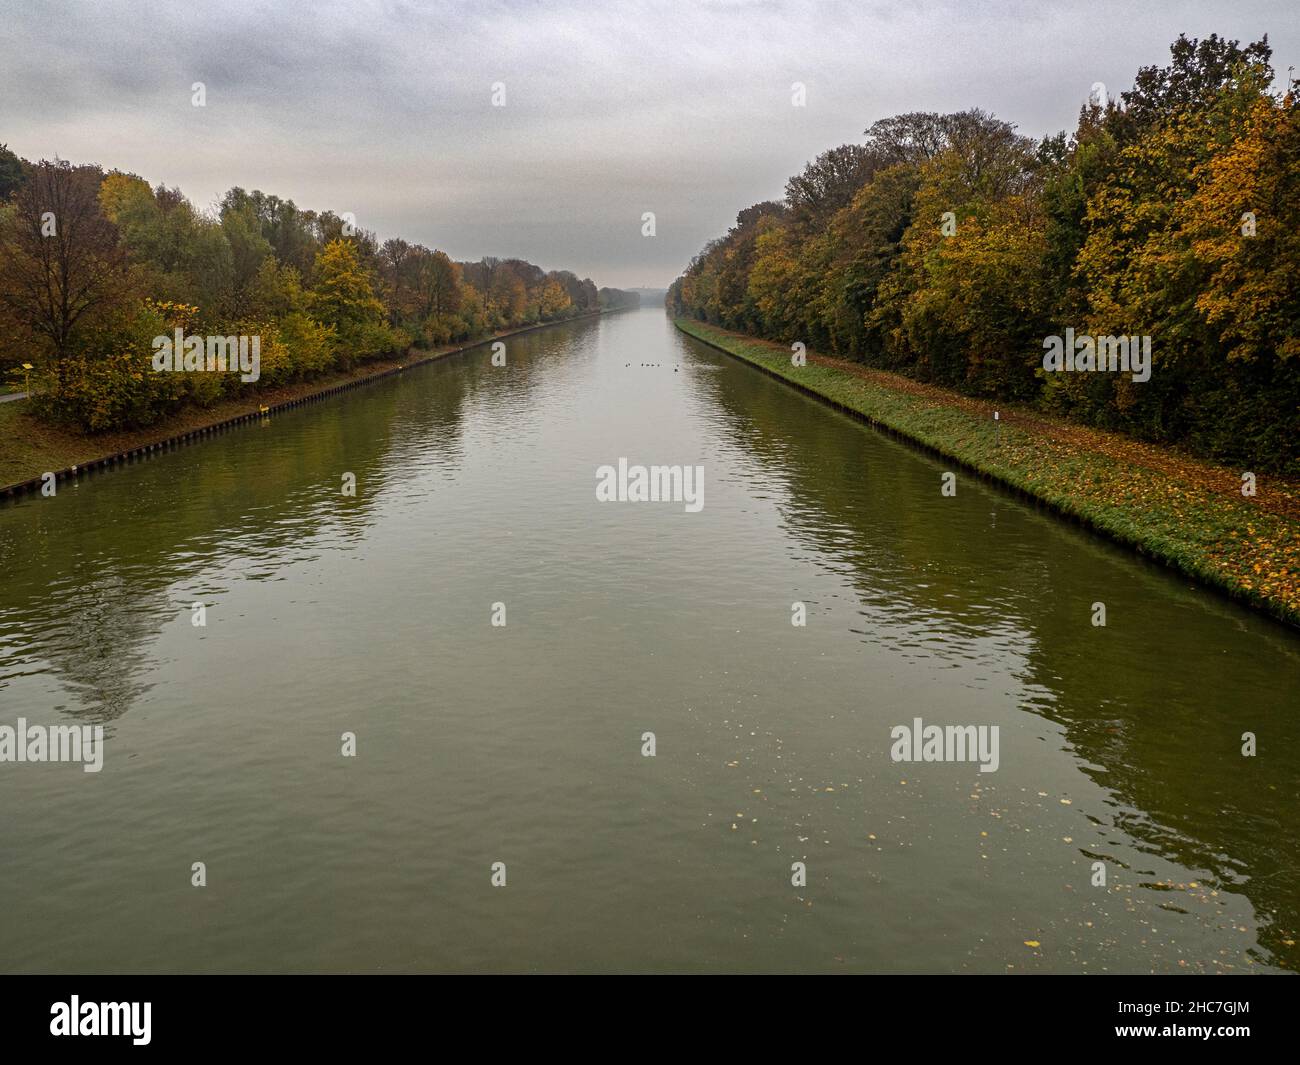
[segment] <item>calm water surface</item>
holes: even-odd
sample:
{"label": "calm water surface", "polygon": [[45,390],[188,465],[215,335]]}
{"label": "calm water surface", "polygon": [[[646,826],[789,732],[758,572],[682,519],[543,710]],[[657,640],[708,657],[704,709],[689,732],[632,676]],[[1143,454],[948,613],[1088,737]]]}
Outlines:
{"label": "calm water surface", "polygon": [[[70,765],[0,764],[0,968],[12,971],[622,970],[1267,972],[1300,965],[1300,636],[963,476],[955,499],[939,494],[943,467],[676,333],[661,311],[645,309],[511,338],[508,368],[492,369],[485,348],[106,474],[0,508],[0,722],[104,724],[108,738],[102,773]],[[634,463],[704,464],[706,506],[596,503],[595,468],[624,456]],[[890,728],[918,717],[928,723],[1000,726],[1000,768],[892,762]],[[340,757],[342,732],[357,733],[357,758]],[[207,863],[208,887],[190,886],[192,862]],[[1241,757],[1242,732],[1258,735],[1258,757]],[[1108,627],[1090,625],[1093,602],[1107,603]],[[807,627],[791,626],[792,602],[807,603]],[[507,887],[488,882],[495,861],[507,863]],[[807,863],[807,887],[791,886],[794,861]],[[356,473],[357,498],[340,495],[343,473]],[[643,732],[655,732],[657,756],[641,756]],[[206,627],[190,624],[194,601],[206,603]],[[507,605],[506,627],[489,624],[496,602]],[[1092,885],[1094,862],[1105,862],[1107,886]]]}

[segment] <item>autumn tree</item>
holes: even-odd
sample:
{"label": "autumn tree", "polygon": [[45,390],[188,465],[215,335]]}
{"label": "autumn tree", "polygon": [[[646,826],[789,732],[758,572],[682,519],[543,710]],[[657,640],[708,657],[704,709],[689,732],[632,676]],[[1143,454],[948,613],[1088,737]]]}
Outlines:
{"label": "autumn tree", "polygon": [[1205,163],[1195,194],[1179,202],[1175,220],[1188,239],[1190,254],[1205,271],[1194,306],[1217,341],[1209,398],[1216,408],[1217,420],[1199,431],[1201,446],[1220,455],[1254,461],[1260,456],[1290,457],[1293,468],[1300,468],[1300,265],[1300,106],[1290,93],[1281,102],[1265,95],[1256,102],[1238,139]]}
{"label": "autumn tree", "polygon": [[492,271],[488,292],[489,303],[498,316],[502,325],[508,325],[516,323],[522,319],[527,305],[527,290],[525,284],[512,267],[503,263],[495,265]]}
{"label": "autumn tree", "polygon": [[1267,96],[1257,100],[1239,139],[1207,162],[1197,192],[1179,204],[1178,219],[1190,238],[1192,254],[1208,268],[1208,277],[1196,301],[1197,308],[1224,342],[1226,359],[1245,363],[1275,358],[1300,365],[1300,107],[1290,94],[1280,103]]}
{"label": "autumn tree", "polygon": [[878,156],[869,148],[855,144],[846,144],[824,152],[806,166],[801,173],[790,178],[785,188],[786,201],[797,225],[813,227],[821,225],[838,210],[849,203],[857,191],[869,180],[879,164]]}
{"label": "autumn tree", "polygon": [[882,348],[880,336],[869,329],[868,318],[881,284],[901,252],[903,238],[911,224],[915,196],[921,182],[919,167],[900,162],[879,172],[871,182],[860,190],[851,204],[833,217],[826,234],[828,267],[820,303],[822,322],[836,352],[859,360],[878,356]]}
{"label": "autumn tree", "polygon": [[572,304],[567,294],[557,280],[549,277],[543,285],[540,301],[540,310],[542,318],[546,320],[551,320],[561,317],[571,308]]}
{"label": "autumn tree", "polygon": [[324,324],[341,327],[351,324],[378,320],[382,317],[384,308],[375,294],[372,278],[363,268],[353,246],[345,240],[335,240],[326,245],[317,256],[314,265],[315,284],[310,295],[310,305],[316,317]]}
{"label": "autumn tree", "polygon": [[1266,35],[1261,40],[1242,47],[1240,42],[1212,35],[1202,40],[1181,35],[1170,47],[1170,63],[1165,66],[1147,66],[1139,70],[1132,88],[1122,93],[1123,108],[1112,110],[1108,117],[1112,128],[1122,141],[1133,142],[1176,115],[1203,111],[1213,106],[1225,87],[1245,71],[1270,69],[1272,51]]}
{"label": "autumn tree", "polygon": [[1072,393],[1076,410],[1084,417],[1155,440],[1194,438],[1205,452],[1225,456],[1240,433],[1235,419],[1226,415],[1225,402],[1240,407],[1238,397],[1207,404],[1191,397],[1220,392],[1225,356],[1217,333],[1196,305],[1208,281],[1207,265],[1193,252],[1193,234],[1187,229],[1184,201],[1194,200],[1215,156],[1231,152],[1272,79],[1265,43],[1245,49],[1216,37],[1200,44],[1180,37],[1171,50],[1174,60],[1167,69],[1146,68],[1140,76],[1140,90],[1131,100],[1136,112],[1109,114],[1107,126],[1115,129],[1118,148],[1107,174],[1090,197],[1084,222],[1087,232],[1075,269],[1084,287],[1087,332],[1097,335],[1147,335],[1152,337],[1152,378],[1140,386],[1124,379],[1059,384]]}
{"label": "autumn tree", "polygon": [[98,193],[103,174],[98,168],[57,161],[35,164],[27,181],[16,190],[12,209],[0,219],[0,297],[14,317],[47,343],[56,360],[69,353],[78,331],[90,318],[124,298],[129,288],[125,261],[115,227],[99,208]]}
{"label": "autumn tree", "polygon": [[442,251],[419,248],[414,275],[414,287],[418,312],[423,320],[453,315],[459,311],[462,299],[461,273],[459,267]]}
{"label": "autumn tree", "polygon": [[[1144,67],[1119,99],[1084,103],[1075,130],[1030,142],[1008,123],[977,108],[954,113],[912,112],[875,121],[865,132],[865,143],[826,152],[789,181],[786,213],[747,208],[727,234],[707,244],[668,291],[673,310],[733,329],[819,348],[969,392],[1035,403],[1078,420],[1157,440],[1185,442],[1199,454],[1300,473],[1300,176],[1294,98],[1273,96],[1268,39],[1246,45],[1212,36],[1174,41],[1167,65]],[[1149,337],[1154,361],[1149,379],[1134,381],[1131,374],[1048,374],[1041,369],[1042,340],[1070,328],[1082,335]]]}

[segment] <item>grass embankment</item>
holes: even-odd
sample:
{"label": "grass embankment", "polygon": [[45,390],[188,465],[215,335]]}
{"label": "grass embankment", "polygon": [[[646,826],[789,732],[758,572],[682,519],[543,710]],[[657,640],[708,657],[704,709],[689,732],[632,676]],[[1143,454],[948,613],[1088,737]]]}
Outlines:
{"label": "grass embankment", "polygon": [[[74,428],[47,424],[26,413],[27,404],[22,400],[0,403],[0,490],[41,476],[47,471],[60,471],[166,440],[257,412],[261,406],[271,407],[309,397],[342,385],[384,375],[400,367],[408,367],[487,344],[494,340],[560,323],[552,322],[505,331],[473,341],[431,349],[412,348],[403,357],[370,361],[349,371],[235,397],[206,408],[189,407],[147,428],[92,434],[81,432]],[[562,321],[571,321],[592,315],[582,315]]]}
{"label": "grass embankment", "polygon": [[[189,407],[146,428],[89,434],[68,426],[52,425],[26,413],[28,405],[22,400],[0,404],[0,488],[41,476],[46,471],[56,471],[147,445],[257,411],[261,405],[272,406],[357,380],[378,375],[404,364],[402,359],[370,361],[350,372],[334,374],[286,386],[233,397],[206,408]],[[445,354],[431,351],[418,353],[421,357]]]}
{"label": "grass embankment", "polygon": [[1037,412],[979,400],[854,363],[810,353],[806,367],[792,366],[790,348],[686,319],[676,319],[678,329],[999,482],[1007,484],[1118,541],[1290,623],[1300,625],[1300,482],[1257,472],[1257,494],[1249,499],[1241,494],[1243,470],[1212,465],[1175,451],[1047,417]]}

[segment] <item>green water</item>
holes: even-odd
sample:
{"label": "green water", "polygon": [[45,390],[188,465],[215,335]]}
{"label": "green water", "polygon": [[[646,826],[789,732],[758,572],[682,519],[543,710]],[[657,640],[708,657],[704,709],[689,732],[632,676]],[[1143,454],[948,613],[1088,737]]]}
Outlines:
{"label": "green water", "polygon": [[[613,970],[1267,972],[1300,965],[1300,636],[962,475],[954,498],[940,495],[944,467],[675,332],[660,310],[642,310],[513,337],[504,369],[478,350],[108,473],[0,508],[0,722],[103,724],[104,765],[0,763],[0,968],[9,971],[236,971]],[[673,503],[596,502],[596,467],[628,461],[705,467],[703,510]],[[893,762],[891,728],[924,723],[999,726],[999,765]],[[356,757],[341,756],[342,733],[356,733]],[[806,603],[807,626],[792,626],[792,603]],[[1106,603],[1107,626],[1092,625],[1092,603]],[[1257,735],[1258,755],[1242,757],[1245,731]],[[506,863],[506,886],[492,886],[492,863]],[[792,885],[793,862],[805,863],[807,886]],[[190,883],[196,861],[206,863],[206,887]]]}

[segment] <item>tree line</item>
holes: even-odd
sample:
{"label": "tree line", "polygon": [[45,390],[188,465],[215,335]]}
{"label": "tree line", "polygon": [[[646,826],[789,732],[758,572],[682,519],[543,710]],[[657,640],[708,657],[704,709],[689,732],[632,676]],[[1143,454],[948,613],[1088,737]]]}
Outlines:
{"label": "tree line", "polygon": [[[1300,474],[1300,115],[1293,82],[1275,93],[1268,38],[1246,46],[1214,35],[1202,41],[1179,36],[1166,67],[1142,67],[1130,89],[1109,100],[1100,85],[1081,110],[1076,131],[1033,140],[982,109],[944,115],[916,112],[879,120],[865,131],[865,142],[830,149],[789,180],[783,198],[741,210],[731,231],[704,247],[669,291],[673,311],[739,331],[808,347],[979,396],[1029,404],[1085,423],[1187,448],[1207,457]],[[1146,382],[1115,373],[1049,373],[1042,368],[1045,341],[1069,328],[1082,335],[1152,337],[1152,375]]]}
{"label": "tree line", "polygon": [[[0,373],[31,389],[30,410],[41,418],[94,431],[147,426],[188,405],[209,406],[239,391],[279,386],[353,368],[366,361],[491,335],[498,331],[637,304],[636,294],[602,287],[567,271],[546,271],[521,259],[484,258],[477,262],[455,262],[446,253],[394,237],[380,244],[374,233],[357,227],[349,216],[307,210],[275,195],[233,187],[213,211],[199,211],[177,188],[155,187],[136,175],[58,160],[28,162],[0,144]],[[190,335],[260,337],[260,379],[253,385],[230,373],[159,373],[151,366],[152,340],[180,329]]]}

